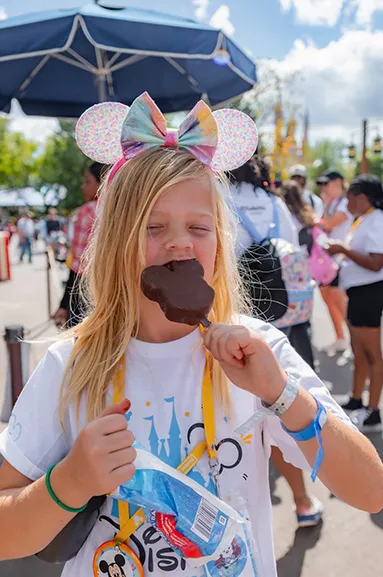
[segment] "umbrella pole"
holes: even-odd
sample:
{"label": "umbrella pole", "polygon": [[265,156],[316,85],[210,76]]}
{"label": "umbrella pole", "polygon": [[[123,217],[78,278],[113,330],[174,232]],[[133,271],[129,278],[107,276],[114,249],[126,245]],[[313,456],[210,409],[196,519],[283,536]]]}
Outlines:
{"label": "umbrella pole", "polygon": [[106,79],[105,74],[98,74],[96,78],[98,95],[98,102],[101,103],[106,101],[107,99],[106,86]]}

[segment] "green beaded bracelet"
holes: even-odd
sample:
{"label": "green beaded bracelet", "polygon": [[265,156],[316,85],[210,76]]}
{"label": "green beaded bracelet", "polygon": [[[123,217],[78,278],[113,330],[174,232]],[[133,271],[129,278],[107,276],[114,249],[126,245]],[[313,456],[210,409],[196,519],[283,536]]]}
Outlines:
{"label": "green beaded bracelet", "polygon": [[87,506],[88,502],[83,506],[79,508],[72,508],[67,506],[58,499],[58,498],[53,491],[53,490],[51,486],[50,479],[51,473],[54,468],[57,465],[55,464],[50,467],[49,468],[46,474],[45,479],[46,483],[46,487],[51,498],[54,500],[56,504],[66,511],[72,513],[79,513],[85,510]]}

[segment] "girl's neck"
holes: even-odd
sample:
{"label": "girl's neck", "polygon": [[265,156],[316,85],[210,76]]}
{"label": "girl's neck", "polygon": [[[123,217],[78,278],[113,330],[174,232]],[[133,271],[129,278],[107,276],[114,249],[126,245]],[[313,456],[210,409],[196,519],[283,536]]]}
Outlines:
{"label": "girl's neck", "polygon": [[141,316],[139,328],[136,338],[141,341],[152,343],[162,343],[174,341],[184,337],[192,332],[196,327],[168,321],[165,317],[158,322],[159,319],[155,318],[142,318]]}

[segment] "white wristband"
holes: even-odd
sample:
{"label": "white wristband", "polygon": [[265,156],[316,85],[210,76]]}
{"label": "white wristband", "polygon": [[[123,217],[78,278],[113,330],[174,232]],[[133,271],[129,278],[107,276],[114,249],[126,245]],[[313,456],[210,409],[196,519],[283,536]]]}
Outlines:
{"label": "white wristband", "polygon": [[280,417],[283,413],[289,409],[295,400],[297,396],[299,389],[299,384],[297,380],[292,375],[288,375],[287,381],[285,387],[280,396],[273,405],[269,405],[263,401],[261,403],[264,408],[276,415]]}
{"label": "white wristband", "polygon": [[251,429],[271,415],[276,415],[280,417],[282,414],[290,408],[297,396],[299,389],[299,384],[296,378],[288,374],[287,382],[282,393],[275,403],[270,406],[263,402],[261,402],[263,409],[255,411],[253,415],[235,429],[235,433],[241,436],[248,434]]}

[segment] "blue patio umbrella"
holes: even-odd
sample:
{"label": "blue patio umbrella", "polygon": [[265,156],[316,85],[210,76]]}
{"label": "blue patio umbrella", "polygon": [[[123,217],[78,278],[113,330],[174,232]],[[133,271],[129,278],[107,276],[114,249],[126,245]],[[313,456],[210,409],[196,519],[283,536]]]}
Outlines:
{"label": "blue patio umbrella", "polygon": [[100,101],[115,100],[129,105],[141,92],[148,91],[164,113],[189,109],[203,96],[213,107],[250,89],[256,82],[255,64],[234,42],[219,31],[204,23],[148,10],[104,7],[93,3],[77,9],[55,10],[14,17],[0,23],[0,110],[9,112],[11,99],[16,98],[26,114],[62,117],[78,117],[86,108]]}

